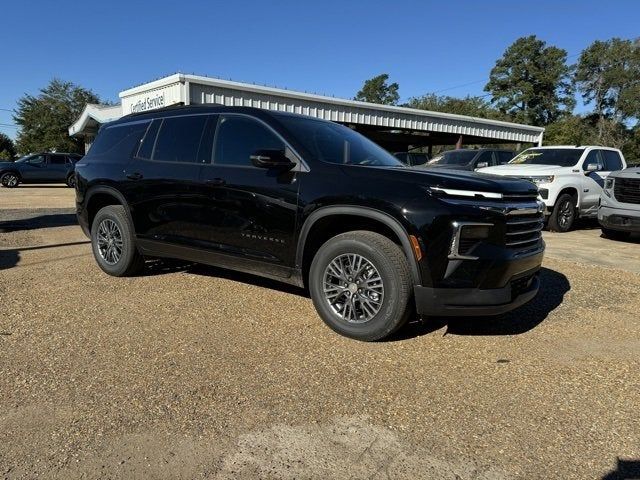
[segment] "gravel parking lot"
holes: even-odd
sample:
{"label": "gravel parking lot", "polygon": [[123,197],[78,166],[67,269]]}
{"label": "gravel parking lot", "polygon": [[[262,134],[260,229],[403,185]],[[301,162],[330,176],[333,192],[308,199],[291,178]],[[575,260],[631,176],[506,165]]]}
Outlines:
{"label": "gravel parking lot", "polygon": [[[39,187],[0,190],[0,477],[9,478],[433,478],[456,479],[631,478],[640,475],[640,298],[640,240],[622,243],[601,239],[597,229],[589,228],[564,235],[545,234],[550,248],[544,265],[542,290],[533,302],[499,319],[430,320],[411,324],[391,341],[368,344],[342,338],[323,325],[304,291],[246,275],[176,262],[150,264],[145,276],[123,279],[108,277],[95,265],[87,239],[75,224],[72,189]],[[579,253],[583,246],[594,254]]]}

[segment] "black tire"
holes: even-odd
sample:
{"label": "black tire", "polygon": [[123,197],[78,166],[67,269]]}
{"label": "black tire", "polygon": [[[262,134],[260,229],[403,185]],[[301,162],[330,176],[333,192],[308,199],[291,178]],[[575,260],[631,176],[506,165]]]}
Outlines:
{"label": "black tire", "polygon": [[10,171],[8,172],[4,172],[0,177],[0,184],[5,187],[10,188],[14,188],[19,185],[21,180],[20,175],[16,172]]}
{"label": "black tire", "polygon": [[609,239],[616,240],[626,240],[630,237],[631,233],[626,231],[622,231],[614,230],[607,228],[601,226],[602,236]]}
{"label": "black tire", "polygon": [[[413,311],[412,298],[412,281],[408,261],[402,249],[388,238],[370,231],[353,231],[335,236],[322,245],[316,254],[312,262],[309,275],[309,290],[315,307],[323,321],[332,329],[342,335],[362,341],[376,341],[391,335],[405,324]],[[330,272],[332,262],[341,260],[345,261],[344,275],[336,276]],[[349,277],[352,271],[349,258],[358,259],[357,255],[365,261],[354,261],[357,270],[364,271],[357,278]],[[331,292],[325,295],[325,275],[339,286],[329,282]],[[374,280],[376,272],[381,280],[382,290]],[[342,313],[338,312],[340,299],[344,299]],[[334,295],[331,301],[327,295]],[[381,301],[373,303],[382,296]],[[374,285],[368,289],[367,285]]]}
{"label": "black tire", "polygon": [[566,193],[559,196],[556,202],[548,221],[549,230],[563,233],[569,231],[573,226],[577,216],[576,197]]}
{"label": "black tire", "polygon": [[[93,254],[98,264],[103,271],[110,275],[119,277],[136,275],[144,269],[144,260],[138,251],[135,242],[134,231],[127,215],[124,207],[120,205],[109,205],[99,210],[93,221],[91,231],[91,238]],[[121,238],[119,253],[116,259],[117,248],[109,250],[109,246],[118,247],[117,237]],[[109,245],[108,239],[113,240]]]}
{"label": "black tire", "polygon": [[75,174],[73,173],[72,173],[67,176],[66,182],[65,182],[67,186],[71,188],[75,188],[76,182]]}

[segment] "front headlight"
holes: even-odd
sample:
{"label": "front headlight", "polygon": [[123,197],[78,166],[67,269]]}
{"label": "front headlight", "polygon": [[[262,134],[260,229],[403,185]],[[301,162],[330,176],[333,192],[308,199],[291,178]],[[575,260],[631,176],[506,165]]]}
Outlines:
{"label": "front headlight", "polygon": [[603,192],[609,197],[611,197],[611,193],[614,187],[614,179],[612,178],[606,178],[604,182]]}
{"label": "front headlight", "polygon": [[537,186],[544,184],[552,183],[554,181],[554,177],[555,176],[552,175],[548,176],[534,176],[529,178],[529,180],[535,184]]}

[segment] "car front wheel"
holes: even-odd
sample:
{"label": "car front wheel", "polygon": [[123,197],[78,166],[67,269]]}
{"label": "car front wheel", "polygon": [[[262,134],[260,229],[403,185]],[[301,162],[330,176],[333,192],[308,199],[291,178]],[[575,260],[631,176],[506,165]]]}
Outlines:
{"label": "car front wheel", "polygon": [[99,210],[92,223],[91,234],[92,248],[94,256],[101,269],[110,275],[119,277],[136,275],[144,269],[144,259],[136,249],[134,232],[123,206],[119,205],[109,205]]}
{"label": "car front wheel", "polygon": [[18,174],[14,172],[6,172],[0,176],[0,184],[5,187],[10,188],[14,188],[18,186],[20,182],[20,178]]}
{"label": "car front wheel", "polygon": [[379,340],[392,334],[405,324],[413,310],[411,304],[412,284],[408,261],[401,248],[385,236],[369,231],[354,231],[335,236],[322,245],[314,257],[309,274],[309,286],[311,297],[320,316],[327,325],[335,331],[348,337],[364,341],[372,341]]}
{"label": "car front wheel", "polygon": [[577,215],[576,200],[574,196],[565,193],[559,196],[556,202],[548,221],[549,228],[551,231],[564,233],[571,229],[575,221]]}

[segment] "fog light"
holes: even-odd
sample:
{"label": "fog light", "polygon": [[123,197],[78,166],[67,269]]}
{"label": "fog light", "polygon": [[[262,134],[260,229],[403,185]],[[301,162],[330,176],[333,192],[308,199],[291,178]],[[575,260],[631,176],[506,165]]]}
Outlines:
{"label": "fog light", "polygon": [[489,223],[467,222],[462,222],[454,221],[452,224],[453,231],[448,258],[451,260],[477,260],[479,257],[467,254],[473,246],[480,240],[488,237],[490,229],[494,225]]}
{"label": "fog light", "polygon": [[547,189],[539,189],[539,195],[540,195],[542,199],[547,200],[549,196],[549,190]]}

